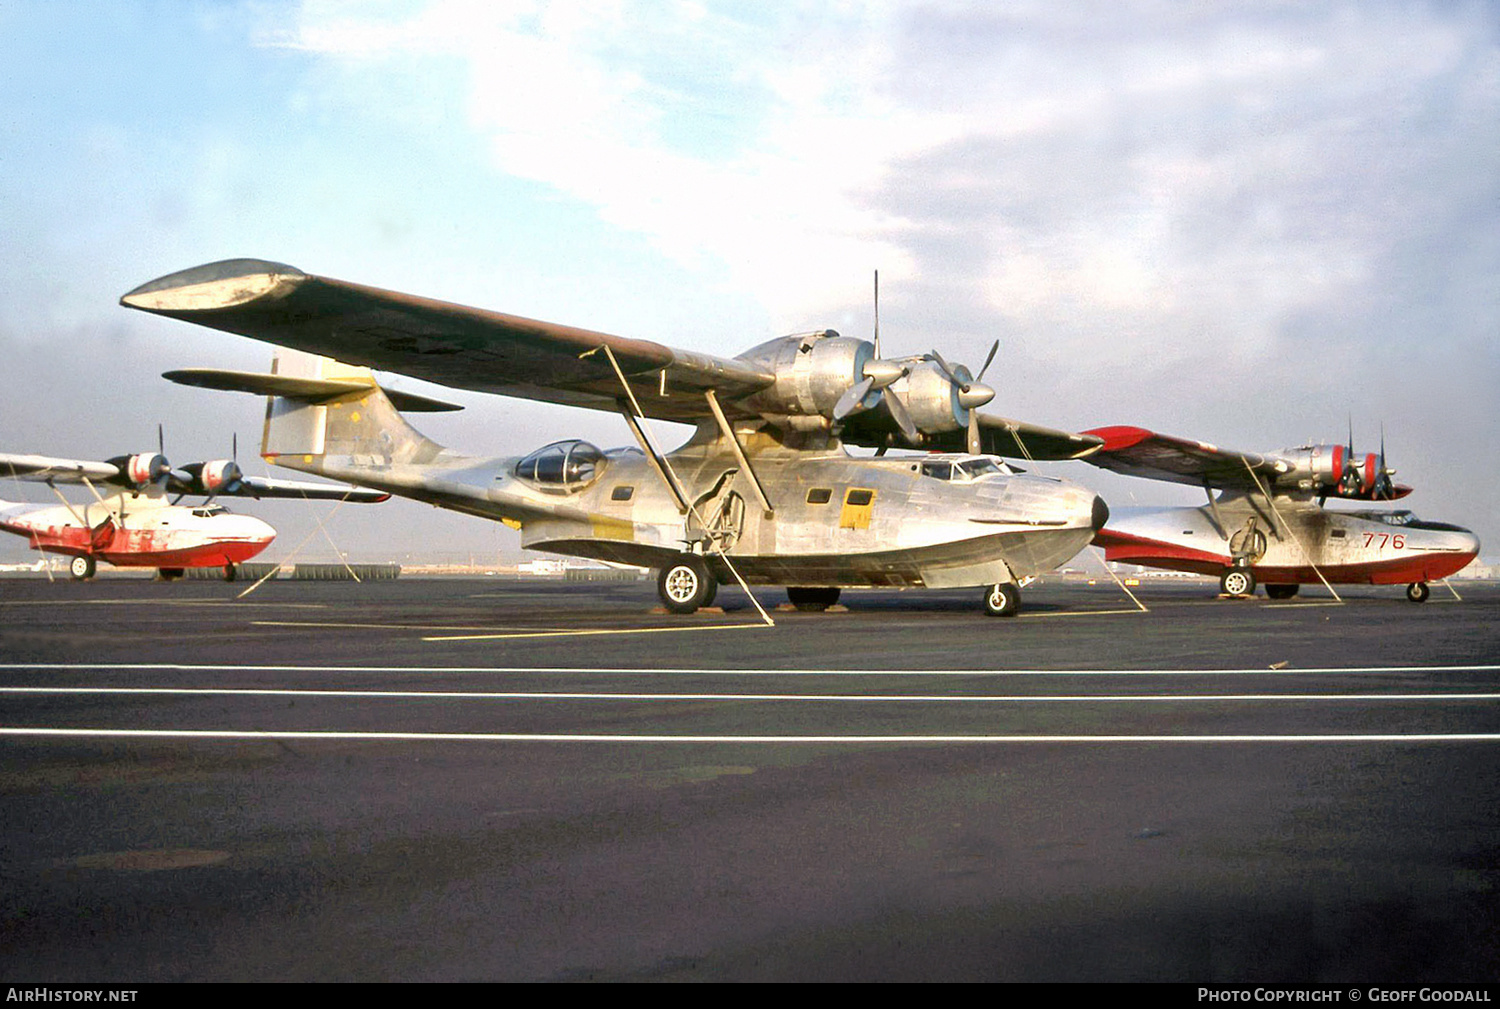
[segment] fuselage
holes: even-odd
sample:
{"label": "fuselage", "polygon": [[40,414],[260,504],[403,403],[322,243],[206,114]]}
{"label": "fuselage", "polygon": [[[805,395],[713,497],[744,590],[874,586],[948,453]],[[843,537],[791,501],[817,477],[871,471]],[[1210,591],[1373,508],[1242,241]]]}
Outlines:
{"label": "fuselage", "polygon": [[232,513],[218,505],[191,507],[168,504],[157,495],[124,493],[86,504],[38,507],[13,503],[0,503],[0,529],[26,538],[35,550],[74,556],[91,557],[117,566],[170,568],[215,567],[238,564],[260,553],[275,537],[275,529],[257,518]]}
{"label": "fuselage", "polygon": [[1247,566],[1258,582],[1269,584],[1310,584],[1322,580],[1350,584],[1411,584],[1437,580],[1458,572],[1478,555],[1479,539],[1470,531],[1454,525],[1418,520],[1410,511],[1344,511],[1324,508],[1306,500],[1275,498],[1275,508],[1244,496],[1225,495],[1212,506],[1165,508],[1117,508],[1094,541],[1105,548],[1108,560],[1219,576],[1238,562]]}
{"label": "fuselage", "polygon": [[788,447],[765,435],[746,436],[745,450],[774,511],[766,511],[731,447],[711,426],[665,459],[691,505],[685,512],[648,456],[635,449],[601,452],[585,442],[560,442],[524,457],[481,460],[438,454],[416,464],[363,456],[273,456],[272,461],[520,526],[523,547],[654,568],[690,550],[700,553],[724,580],[730,578],[724,558],[747,582],[782,585],[956,587],[1010,582],[1053,569],[1083,549],[1108,512],[1093,492],[1067,481],[1012,471],[996,457],[935,455],[875,458],[849,455],[837,441]]}

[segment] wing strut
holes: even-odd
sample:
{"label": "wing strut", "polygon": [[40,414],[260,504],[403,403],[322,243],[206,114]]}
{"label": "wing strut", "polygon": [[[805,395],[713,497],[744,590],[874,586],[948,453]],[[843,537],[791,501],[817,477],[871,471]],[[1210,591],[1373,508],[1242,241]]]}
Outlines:
{"label": "wing strut", "polygon": [[760,499],[766,518],[774,517],[774,508],[770,502],[762,484],[745,454],[717,399],[714,389],[706,389],[705,397],[722,432],[732,448],[735,456],[742,469],[748,476],[757,496]]}
{"label": "wing strut", "polygon": [[658,453],[640,425],[630,402],[622,397],[617,401],[622,414],[637,441],[641,446],[658,477],[662,480],[677,501],[679,514],[688,514],[689,506],[682,489],[666,466],[665,461]]}
{"label": "wing strut", "polygon": [[[688,502],[665,457],[659,457],[637,420],[637,414],[642,415],[638,403],[609,345],[604,343],[578,356],[586,357],[602,349],[621,383],[626,396],[619,400],[621,411],[644,450],[656,466],[657,471],[679,502],[684,513],[690,511],[697,516],[700,527],[706,530],[709,526]],[[775,627],[774,622],[760,604],[736,569],[721,545],[709,538],[718,554],[768,626]]]}
{"label": "wing strut", "polygon": [[1322,582],[1336,601],[1342,605],[1343,601],[1333,588],[1291,527],[1282,519],[1273,499],[1247,460],[1243,462],[1255,484],[1261,491],[1272,511],[1276,515],[1278,523],[1284,528]]}
{"label": "wing strut", "polygon": [[1227,542],[1229,538],[1219,512],[1212,488],[1206,475],[1203,479],[1203,485],[1216,529],[1222,540]]}

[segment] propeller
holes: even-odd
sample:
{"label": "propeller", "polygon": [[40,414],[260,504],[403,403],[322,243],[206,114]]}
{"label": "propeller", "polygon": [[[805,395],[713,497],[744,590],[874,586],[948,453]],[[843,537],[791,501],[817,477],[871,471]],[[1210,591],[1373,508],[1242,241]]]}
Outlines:
{"label": "propeller", "polygon": [[1386,462],[1385,440],[1382,422],[1380,448],[1372,493],[1372,497],[1377,500],[1395,500],[1394,482],[1390,479],[1397,471],[1392,468],[1388,468]]}
{"label": "propeller", "polygon": [[977,410],[991,401],[995,395],[995,390],[980,381],[995,357],[999,346],[998,338],[992,345],[980,370],[978,377],[966,378],[961,377],[958,369],[951,367],[934,348],[929,357],[958,391],[958,403],[968,412],[967,449],[970,454],[979,454],[982,448]]}
{"label": "propeller", "polygon": [[892,384],[909,374],[910,366],[881,358],[879,322],[879,292],[878,269],[874,273],[874,310],[873,355],[862,364],[861,379],[843,393],[836,403],[832,412],[832,420],[839,421],[857,410],[868,409],[876,404],[865,402],[872,392],[881,391],[880,398],[909,442],[915,443],[918,437],[918,430],[900,401],[889,389]]}
{"label": "propeller", "polygon": [[1352,414],[1349,420],[1349,433],[1347,446],[1345,452],[1343,472],[1340,478],[1340,493],[1344,496],[1357,496],[1362,488],[1362,480],[1359,472],[1359,468],[1355,461],[1355,453],[1352,429]]}

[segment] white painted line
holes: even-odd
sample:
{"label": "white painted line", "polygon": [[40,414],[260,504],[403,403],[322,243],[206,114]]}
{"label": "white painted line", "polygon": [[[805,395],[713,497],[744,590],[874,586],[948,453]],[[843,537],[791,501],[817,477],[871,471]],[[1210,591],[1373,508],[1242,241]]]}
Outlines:
{"label": "white painted line", "polygon": [[224,688],[35,686],[31,687],[0,687],[0,695],[93,695],[295,697],[359,699],[534,700],[669,701],[769,701],[945,703],[965,702],[1008,703],[1292,702],[1463,701],[1500,701],[1500,693],[1430,693],[1258,694],[1170,694],[975,695],[824,694],[720,693],[651,693],[519,691],[364,690],[257,688]]}
{"label": "white painted line", "polygon": [[1126,743],[1367,743],[1500,742],[1500,733],[1243,735],[770,735],[676,735],[396,732],[313,730],[301,731],[174,730],[0,727],[0,737],[28,737],[105,738],[183,740],[319,740],[373,742],[408,741],[459,742],[641,743],[656,744],[672,743],[777,745],[794,744],[1004,744],[1031,743],[1077,744]]}
{"label": "white painted line", "polygon": [[683,667],[679,668],[476,666],[259,664],[116,663],[0,663],[0,671],[95,671],[128,672],[155,670],[177,672],[276,672],[477,674],[711,676],[766,676],[1019,677],[1252,676],[1278,677],[1316,675],[1356,675],[1500,672],[1498,664],[1456,665],[1407,665],[1346,667],[1185,669],[956,669],[934,670],[892,669],[780,669]]}

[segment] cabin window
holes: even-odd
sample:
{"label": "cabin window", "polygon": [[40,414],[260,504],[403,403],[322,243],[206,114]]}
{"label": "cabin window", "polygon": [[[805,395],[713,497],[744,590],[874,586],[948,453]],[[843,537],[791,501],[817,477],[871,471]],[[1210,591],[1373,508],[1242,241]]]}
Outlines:
{"label": "cabin window", "polygon": [[1342,529],[1336,528],[1330,530],[1329,534],[1331,538],[1346,538],[1346,530]]}
{"label": "cabin window", "polygon": [[813,488],[808,491],[806,499],[807,503],[811,505],[820,505],[829,503],[832,493],[831,488]]}
{"label": "cabin window", "polygon": [[633,497],[634,487],[622,485],[614,487],[611,496],[611,500],[618,502],[630,501]]}
{"label": "cabin window", "polygon": [[926,462],[921,465],[922,475],[941,480],[951,480],[953,469],[952,462]]}
{"label": "cabin window", "polygon": [[851,489],[846,493],[845,503],[854,506],[867,506],[871,504],[874,494],[874,490],[862,489]]}

